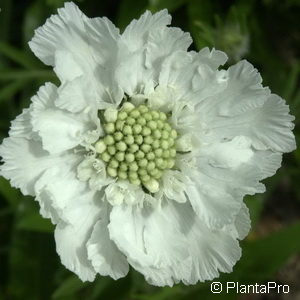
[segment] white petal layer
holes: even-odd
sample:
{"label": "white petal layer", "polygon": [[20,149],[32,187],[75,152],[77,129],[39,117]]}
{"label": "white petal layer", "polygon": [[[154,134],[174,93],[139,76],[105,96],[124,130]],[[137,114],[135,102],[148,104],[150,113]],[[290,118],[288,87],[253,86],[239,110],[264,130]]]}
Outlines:
{"label": "white petal layer", "polygon": [[20,188],[24,195],[35,195],[34,187],[36,182],[45,171],[46,170],[54,165],[63,166],[66,160],[66,155],[49,155],[49,153],[43,149],[40,142],[19,138],[12,137],[10,138],[5,138],[0,147],[0,155],[4,163],[0,168],[1,175],[10,180],[12,186]]}
{"label": "white petal layer", "polygon": [[281,154],[270,151],[257,151],[251,147],[249,138],[241,137],[236,137],[232,141],[211,145],[201,145],[201,149],[189,159],[187,155],[183,155],[179,160],[179,165],[185,176],[189,178],[185,191],[195,211],[206,223],[210,228],[220,228],[225,225],[233,222],[241,208],[242,202],[242,198],[247,194],[253,194],[266,191],[264,185],[259,181],[273,175],[280,166],[281,162]]}
{"label": "white petal layer", "polygon": [[37,133],[33,132],[32,128],[31,119],[32,105],[28,108],[23,110],[21,114],[16,117],[16,119],[11,122],[11,127],[9,131],[9,136],[14,137],[19,137],[29,139],[39,140],[40,139]]}
{"label": "white petal layer", "polygon": [[275,95],[270,95],[270,91],[261,85],[261,77],[255,68],[245,60],[229,68],[227,72],[227,87],[219,93],[210,97],[200,103],[196,109],[200,121],[205,124],[207,131],[205,135],[201,136],[201,140],[205,142],[215,142],[224,139],[231,139],[236,136],[245,136],[251,139],[253,145],[256,149],[261,150],[269,149],[280,152],[289,152],[295,149],[295,140],[292,133],[294,116],[289,115],[289,108],[281,98]]}
{"label": "white petal layer", "polygon": [[[44,63],[55,67],[55,70],[63,84],[67,82],[71,82],[81,75],[88,78],[90,87],[87,93],[92,96],[92,99],[84,99],[86,105],[90,105],[91,101],[95,103],[119,103],[123,96],[123,92],[114,81],[112,71],[117,58],[118,50],[117,42],[119,38],[119,31],[107,18],[87,18],[78,8],[74,3],[66,3],[64,8],[58,9],[58,15],[51,16],[44,25],[36,30],[33,39],[29,44],[32,50]],[[71,112],[75,105],[69,101]],[[76,97],[73,101],[79,100],[80,105],[82,101]],[[65,100],[64,105],[68,104]]]}
{"label": "white petal layer", "polygon": [[[68,220],[69,224],[64,221],[60,221],[56,227],[55,232],[56,250],[66,268],[77,274],[82,281],[93,281],[95,277],[96,272],[89,259],[86,245],[92,233],[95,223],[99,220],[101,208],[103,203],[100,195],[88,189],[82,190],[81,187],[84,184],[79,182],[77,186],[73,184],[68,187],[72,186],[75,192],[73,194],[79,193],[70,199],[63,200],[62,196],[53,198],[56,202],[57,206],[59,200],[64,201],[65,207],[63,213],[63,218]],[[66,185],[71,183],[66,181]]]}
{"label": "white petal layer", "polygon": [[109,216],[108,205],[104,204],[102,209],[100,218],[94,226],[92,234],[87,244],[88,257],[92,264],[94,268],[100,275],[105,276],[109,276],[116,280],[127,275],[129,268],[126,258],[119,250],[116,246],[113,241],[110,240],[108,229]]}
{"label": "white petal layer", "polygon": [[147,10],[138,20],[133,20],[125,30],[121,38],[119,46],[121,50],[118,59],[119,62],[116,69],[116,79],[125,92],[130,96],[141,93],[148,94],[152,92],[158,81],[159,74],[163,61],[172,53],[179,50],[185,51],[192,42],[189,34],[183,32],[178,28],[171,28],[165,27],[171,23],[171,17],[165,9],[153,15]]}
{"label": "white petal layer", "polygon": [[228,234],[231,234],[233,238],[238,238],[239,240],[243,240],[248,234],[251,228],[251,223],[249,211],[247,207],[243,202],[241,208],[237,215],[235,220],[233,224],[226,225],[221,229]]}
{"label": "white petal layer", "polygon": [[46,85],[41,87],[36,96],[32,98],[33,103],[32,108],[31,117],[32,117],[31,121],[34,131],[39,133],[43,144],[43,148],[52,153],[58,153],[75,147],[79,144],[84,141],[85,135],[89,130],[93,130],[97,128],[96,123],[88,112],[85,112],[76,114],[60,109],[55,106],[55,100],[58,98],[57,89],[53,84],[47,83]]}
{"label": "white petal layer", "polygon": [[175,283],[182,281],[187,284],[193,284],[198,281],[211,280],[219,275],[219,271],[226,272],[230,272],[233,266],[240,257],[240,249],[237,241],[222,231],[212,231],[205,226],[193,211],[188,203],[180,204],[164,202],[161,209],[151,209],[147,207],[139,211],[126,207],[114,207],[111,214],[111,221],[109,227],[111,237],[116,243],[119,248],[126,254],[131,265],[144,275],[149,283],[160,286],[167,285],[171,286]]}

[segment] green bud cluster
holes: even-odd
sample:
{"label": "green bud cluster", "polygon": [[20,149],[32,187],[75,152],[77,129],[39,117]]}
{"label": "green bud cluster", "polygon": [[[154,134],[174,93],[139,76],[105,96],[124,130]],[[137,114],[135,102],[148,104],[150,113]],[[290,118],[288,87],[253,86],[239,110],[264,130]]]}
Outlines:
{"label": "green bud cluster", "polygon": [[155,110],[151,110],[145,105],[140,105],[136,107],[131,102],[125,102],[121,109],[115,113],[115,117],[111,117],[112,113],[104,112],[105,121],[104,128],[106,135],[96,142],[95,149],[99,156],[106,164],[107,175],[120,179],[127,180],[131,183],[137,185],[142,185],[152,193],[158,191],[159,187],[159,182],[164,170],[173,168],[175,163],[176,151],[175,143],[177,136],[177,132],[173,129],[169,123],[165,113]]}

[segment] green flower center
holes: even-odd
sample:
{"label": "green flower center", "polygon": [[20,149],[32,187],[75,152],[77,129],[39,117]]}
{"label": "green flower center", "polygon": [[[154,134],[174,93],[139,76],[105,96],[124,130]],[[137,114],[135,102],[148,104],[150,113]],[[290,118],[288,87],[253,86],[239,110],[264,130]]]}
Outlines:
{"label": "green flower center", "polygon": [[141,185],[151,193],[157,192],[159,188],[159,180],[163,174],[164,170],[173,168],[175,164],[176,150],[175,144],[177,136],[176,130],[172,128],[165,113],[155,110],[151,110],[145,105],[140,105],[136,107],[131,102],[125,102],[119,111],[111,110],[107,109],[104,113],[105,122],[104,127],[106,135],[97,141],[95,145],[95,149],[99,156],[106,164],[106,170],[108,175],[115,178],[126,180],[135,185]]}

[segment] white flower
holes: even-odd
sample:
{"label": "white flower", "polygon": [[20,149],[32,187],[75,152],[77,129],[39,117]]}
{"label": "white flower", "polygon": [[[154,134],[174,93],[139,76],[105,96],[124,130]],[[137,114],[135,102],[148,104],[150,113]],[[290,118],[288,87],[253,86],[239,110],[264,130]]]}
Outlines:
{"label": "white flower", "polygon": [[37,30],[30,44],[32,50],[44,63],[53,67],[61,82],[59,87],[47,82],[32,99],[32,104],[12,122],[9,137],[4,140],[0,148],[2,158],[1,175],[10,180],[12,185],[21,189],[23,195],[33,195],[39,203],[42,216],[49,218],[56,224],[55,235],[57,250],[63,264],[82,279],[92,281],[97,273],[110,276],[115,279],[126,276],[130,265],[143,274],[149,283],[160,286],[171,285],[180,281],[190,284],[215,278],[222,272],[230,272],[241,255],[238,241],[246,236],[250,228],[249,210],[243,203],[244,195],[264,192],[265,188],[261,180],[274,174],[281,164],[282,153],[295,150],[292,120],[288,107],[282,99],[261,85],[262,78],[249,62],[242,61],[226,70],[217,69],[228,59],[223,52],[205,48],[198,53],[186,51],[192,41],[189,34],[169,26],[171,19],[166,10],[153,14],[146,12],[137,20],[132,21],[123,34],[106,18],[88,18],[72,3],[68,3]]}

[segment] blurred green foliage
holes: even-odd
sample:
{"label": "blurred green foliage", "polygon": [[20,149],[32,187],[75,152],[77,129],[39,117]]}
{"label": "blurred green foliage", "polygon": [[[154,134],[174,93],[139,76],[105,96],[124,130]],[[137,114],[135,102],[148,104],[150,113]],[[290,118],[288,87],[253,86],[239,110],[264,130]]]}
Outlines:
{"label": "blurred green foliage", "polygon": [[[300,1],[296,0],[277,1],[273,0],[242,0],[238,1],[206,0],[131,0],[109,1],[82,0],[76,2],[88,16],[108,16],[122,31],[129,22],[147,9],[154,11],[166,8],[173,14],[173,26],[178,26],[192,33],[194,41],[193,48],[197,50],[206,46],[213,47],[226,51],[231,64],[245,57],[259,69],[266,85],[287,100],[296,119],[295,134],[299,142],[300,136],[298,124],[300,117],[300,91],[299,87],[300,65],[299,55],[300,41]],[[22,196],[19,191],[12,188],[6,180],[0,177],[0,299],[56,299],[71,300],[84,299],[127,300],[210,299],[216,298],[237,299],[237,293],[216,295],[210,293],[210,283],[202,283],[189,287],[180,284],[172,288],[160,288],[149,286],[137,272],[131,271],[127,277],[117,281],[104,277],[98,277],[94,283],[83,283],[74,275],[62,267],[55,251],[52,224],[40,216],[38,205],[32,198]],[[238,281],[242,283],[259,283],[274,278],[275,274],[287,261],[290,257],[300,252],[300,225],[299,221],[300,193],[299,177],[300,149],[293,153],[285,156],[282,169],[272,178],[266,181],[267,193],[252,197],[247,197],[246,201],[251,213],[253,230],[248,239],[242,243],[243,255],[231,274],[222,274],[218,281]],[[46,18],[55,12],[56,8],[62,6],[64,1],[60,0],[0,0],[0,131],[2,138],[6,136],[12,119],[29,105],[30,98],[45,81],[57,82],[53,71],[42,64],[31,53],[27,44],[33,35],[34,29],[43,24]],[[265,214],[279,221],[281,230],[272,230],[262,237],[256,231],[263,222]]]}

